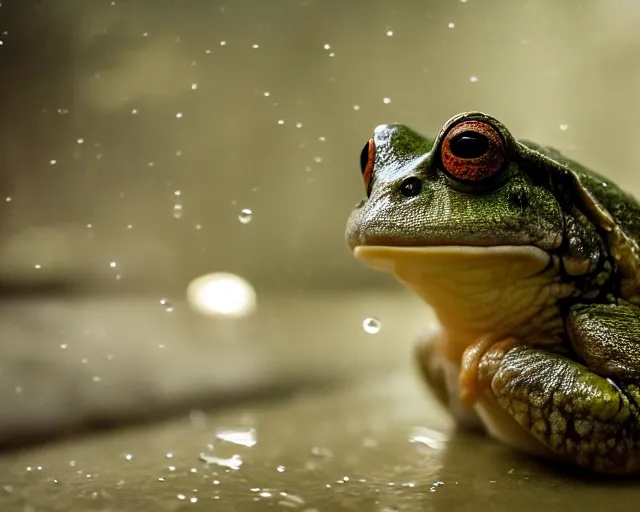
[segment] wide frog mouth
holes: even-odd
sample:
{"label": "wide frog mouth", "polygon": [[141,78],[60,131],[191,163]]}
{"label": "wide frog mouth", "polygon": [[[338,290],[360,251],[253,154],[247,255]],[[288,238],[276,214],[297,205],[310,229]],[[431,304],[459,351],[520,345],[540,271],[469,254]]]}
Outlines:
{"label": "wide frog mouth", "polygon": [[498,337],[518,334],[524,338],[535,334],[540,314],[549,304],[551,285],[558,284],[557,266],[551,254],[533,245],[508,245],[481,247],[475,246],[392,246],[358,245],[353,248],[354,256],[360,261],[375,269],[393,274],[398,280],[432,306],[440,322],[449,336],[448,346],[449,358],[458,362],[462,351],[479,337],[491,332]]}

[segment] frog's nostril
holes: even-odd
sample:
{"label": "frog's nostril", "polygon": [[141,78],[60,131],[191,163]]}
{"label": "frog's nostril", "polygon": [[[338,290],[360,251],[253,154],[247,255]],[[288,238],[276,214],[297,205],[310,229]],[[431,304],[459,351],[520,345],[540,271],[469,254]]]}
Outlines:
{"label": "frog's nostril", "polygon": [[400,191],[404,197],[414,197],[420,194],[422,190],[422,180],[416,177],[410,177],[402,181],[400,185]]}

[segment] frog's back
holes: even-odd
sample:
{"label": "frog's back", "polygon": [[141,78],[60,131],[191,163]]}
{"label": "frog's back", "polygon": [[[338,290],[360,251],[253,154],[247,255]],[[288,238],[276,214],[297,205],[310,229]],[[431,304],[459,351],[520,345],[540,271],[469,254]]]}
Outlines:
{"label": "frog's back", "polygon": [[552,148],[538,145],[529,141],[520,141],[521,143],[566,166],[574,173],[582,187],[590,192],[611,217],[615,223],[627,236],[640,245],[640,204],[636,198],[624,191],[617,185],[608,179],[572,160],[563,155],[558,151]]}

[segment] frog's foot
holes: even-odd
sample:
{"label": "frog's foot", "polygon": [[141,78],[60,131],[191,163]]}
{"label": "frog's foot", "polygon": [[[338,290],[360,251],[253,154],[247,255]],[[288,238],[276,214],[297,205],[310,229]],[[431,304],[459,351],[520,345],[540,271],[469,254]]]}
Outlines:
{"label": "frog's foot", "polygon": [[495,366],[504,356],[510,350],[520,343],[514,338],[508,338],[501,341],[497,341],[489,335],[479,338],[474,344],[466,348],[463,354],[462,359],[459,380],[460,400],[463,405],[467,407],[473,407],[482,393],[486,389],[490,386],[490,380],[481,377],[479,372],[481,363],[485,365]]}
{"label": "frog's foot", "polygon": [[438,333],[430,332],[420,337],[416,346],[416,351],[415,355],[419,370],[430,389],[441,404],[446,407],[459,424],[467,428],[484,430],[482,422],[474,410],[460,404],[459,379],[459,368],[444,356],[440,349]]}
{"label": "frog's foot", "polygon": [[555,455],[589,469],[604,473],[625,474],[640,473],[640,387],[635,384],[618,385],[611,380],[593,373],[583,365],[561,355],[525,346],[515,346],[501,355],[493,350],[487,350],[478,365],[478,380],[491,383],[485,393],[486,397],[515,421],[525,432]]}
{"label": "frog's foot", "polygon": [[567,319],[567,330],[574,349],[582,361],[591,369],[602,376],[616,378],[640,380],[640,308],[629,304],[592,304],[590,305],[577,305],[572,307]]}

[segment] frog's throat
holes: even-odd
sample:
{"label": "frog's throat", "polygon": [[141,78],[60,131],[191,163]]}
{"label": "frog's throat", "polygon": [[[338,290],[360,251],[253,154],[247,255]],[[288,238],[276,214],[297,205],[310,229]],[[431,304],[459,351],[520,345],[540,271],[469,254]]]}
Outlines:
{"label": "frog's throat", "polygon": [[375,269],[391,273],[401,282],[433,307],[448,339],[449,359],[458,362],[463,350],[479,337],[490,333],[498,339],[503,336],[516,336],[526,339],[544,336],[558,329],[557,298],[565,292],[559,282],[557,268],[550,254],[534,246],[499,246],[487,247],[465,246],[411,247],[359,246],[354,248],[354,257]]}

